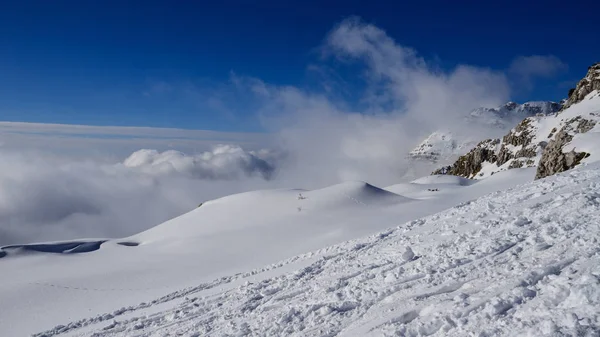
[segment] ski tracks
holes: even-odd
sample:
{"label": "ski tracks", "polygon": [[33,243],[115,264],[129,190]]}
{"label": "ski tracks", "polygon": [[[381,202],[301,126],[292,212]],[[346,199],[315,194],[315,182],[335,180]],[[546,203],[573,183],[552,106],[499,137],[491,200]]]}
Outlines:
{"label": "ski tracks", "polygon": [[[239,284],[211,296],[202,296],[202,288],[189,289],[149,303],[149,306],[179,298],[175,307],[147,316],[132,317],[119,322],[118,315],[107,319],[74,323],[72,328],[64,331],[57,329],[37,336],[56,336],[68,331],[77,335],[77,326],[93,323],[95,337],[122,336],[347,336],[390,335],[413,336],[516,335],[529,333],[578,335],[597,332],[600,322],[600,261],[598,250],[600,223],[600,184],[588,184],[590,177],[600,177],[599,170],[580,170],[523,186],[503,194],[496,193],[426,218],[411,222],[380,234],[331,247],[278,265],[292,264],[312,258],[312,262],[293,272]],[[402,257],[405,247],[411,247],[417,256],[408,260]],[[212,283],[212,287],[233,279]],[[261,271],[249,274],[260,276]],[[235,280],[244,280],[244,274]],[[132,314],[140,308],[131,308]]]}

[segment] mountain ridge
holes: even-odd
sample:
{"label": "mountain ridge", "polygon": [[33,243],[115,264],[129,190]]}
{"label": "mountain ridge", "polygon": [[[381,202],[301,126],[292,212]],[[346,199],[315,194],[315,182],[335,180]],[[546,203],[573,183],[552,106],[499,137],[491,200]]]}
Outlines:
{"label": "mountain ridge", "polygon": [[596,127],[600,121],[600,62],[588,68],[587,73],[583,79],[579,81],[575,89],[571,89],[563,107],[553,115],[537,115],[528,117],[524,119],[501,138],[491,138],[481,141],[467,153],[461,156],[452,164],[435,170],[432,174],[450,174],[470,178],[483,178],[503,170],[526,167],[537,167],[536,179],[541,178],[571,169],[590,156],[594,149],[581,149],[590,148],[589,144],[581,144],[575,152],[575,147],[569,148],[571,143],[582,135],[594,130],[587,138],[588,142],[600,142],[600,133]]}
{"label": "mountain ridge", "polygon": [[[561,110],[563,104],[551,101],[531,101],[520,104],[511,101],[494,108],[481,107],[472,110],[465,118],[465,123],[471,127],[477,129],[498,129],[499,132],[506,132],[517,119],[539,115],[547,115],[554,114]],[[477,136],[467,135],[461,136],[459,133],[448,130],[437,130],[429,135],[412,150],[408,154],[409,158],[420,160],[427,160],[435,162],[453,160],[467,152],[481,141]]]}

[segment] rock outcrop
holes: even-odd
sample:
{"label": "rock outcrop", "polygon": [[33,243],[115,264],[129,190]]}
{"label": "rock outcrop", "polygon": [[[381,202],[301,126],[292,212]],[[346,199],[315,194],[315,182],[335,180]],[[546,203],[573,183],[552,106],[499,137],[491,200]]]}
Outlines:
{"label": "rock outcrop", "polygon": [[468,134],[452,132],[448,130],[439,130],[432,133],[413,149],[409,153],[408,158],[424,161],[437,162],[442,164],[454,161],[460,156],[465,154],[482,140],[488,137],[498,137],[504,134],[517,122],[527,117],[553,115],[561,109],[562,103],[547,101],[534,101],[521,104],[509,102],[494,108],[481,107],[473,110],[464,117],[463,128],[474,131]]}
{"label": "rock outcrop", "polygon": [[[586,75],[569,94],[569,98],[563,101],[565,107],[554,115],[547,115],[541,114],[524,119],[501,139],[489,139],[480,143],[469,152],[461,157],[453,164],[436,170],[431,174],[450,174],[470,178],[482,178],[498,172],[514,168],[531,167],[537,167],[536,179],[541,178],[568,170],[580,164],[582,160],[590,156],[590,152],[600,146],[600,131],[596,126],[600,124],[600,62],[589,67]],[[577,139],[583,139],[578,135],[588,133],[593,129],[597,130],[583,143],[577,143],[585,148],[576,148],[573,142]],[[509,103],[506,109],[514,107]]]}
{"label": "rock outcrop", "polygon": [[579,116],[566,122],[565,126],[550,140],[543,152],[537,168],[535,179],[539,179],[562,172],[569,170],[580,164],[581,160],[589,156],[588,152],[576,152],[575,149],[565,153],[564,150],[565,145],[572,141],[574,134],[585,133],[594,128],[596,121],[583,118]]}
{"label": "rock outcrop", "polygon": [[586,76],[580,81],[578,83],[575,88],[571,89],[569,92],[569,96],[564,105],[563,106],[563,110],[577,103],[582,101],[586,96],[595,90],[600,91],[600,62],[589,67]]}
{"label": "rock outcrop", "polygon": [[484,162],[495,162],[497,158],[495,149],[500,142],[500,139],[489,139],[481,142],[474,148],[471,151],[464,155],[459,157],[457,161],[452,165],[440,168],[431,174],[447,174],[465,177],[468,178],[473,178],[481,169]]}

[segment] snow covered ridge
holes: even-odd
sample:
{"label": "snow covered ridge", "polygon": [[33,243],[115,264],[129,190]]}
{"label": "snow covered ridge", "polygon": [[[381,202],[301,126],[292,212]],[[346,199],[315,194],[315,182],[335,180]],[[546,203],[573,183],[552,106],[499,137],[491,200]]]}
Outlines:
{"label": "snow covered ridge", "polygon": [[[590,162],[600,160],[600,108],[600,91],[596,90],[589,91],[585,88],[596,87],[591,79],[600,74],[600,64],[590,68],[587,76],[577,86],[579,92],[587,92],[585,98],[576,102],[572,101],[571,105],[556,115],[542,116],[535,116],[526,118],[501,139],[489,139],[481,142],[469,152],[461,157],[453,164],[434,171],[433,174],[451,174],[471,178],[484,178],[498,172],[513,168],[530,167],[539,167],[535,178],[541,178],[573,168],[583,162]],[[570,98],[576,97],[573,93]]]}
{"label": "snow covered ridge", "polygon": [[563,105],[560,103],[549,101],[533,101],[520,104],[513,102],[508,102],[501,106],[496,108],[487,108],[483,107],[473,110],[470,114],[471,117],[476,117],[487,116],[493,120],[493,117],[499,118],[516,117],[526,117],[538,115],[547,115],[559,112]]}
{"label": "snow covered ridge", "polygon": [[[521,104],[510,102],[495,108],[489,108],[481,107],[470,112],[464,119],[464,123],[475,130],[480,130],[482,134],[496,129],[500,132],[507,132],[517,120],[532,116],[547,115],[553,114],[559,111],[562,107],[561,103],[546,101],[541,101],[537,102],[528,102]],[[450,160],[455,160],[458,156],[463,155],[476,145],[481,139],[476,136],[471,131],[470,136],[462,136],[447,130],[439,130],[434,132],[425,139],[409,153],[409,158],[443,162]]]}
{"label": "snow covered ridge", "polygon": [[415,159],[422,159],[434,161],[442,160],[451,158],[454,156],[462,154],[474,145],[472,141],[466,140],[460,141],[456,135],[449,131],[436,131],[430,135],[418,145],[409,153],[409,157]]}
{"label": "snow covered ridge", "polygon": [[277,336],[597,336],[600,332],[600,177],[600,165],[596,163],[579,169],[526,184],[507,191],[500,191],[431,216],[409,222],[366,238],[353,240],[306,254],[248,273],[225,277],[132,306],[53,328],[35,336]]}

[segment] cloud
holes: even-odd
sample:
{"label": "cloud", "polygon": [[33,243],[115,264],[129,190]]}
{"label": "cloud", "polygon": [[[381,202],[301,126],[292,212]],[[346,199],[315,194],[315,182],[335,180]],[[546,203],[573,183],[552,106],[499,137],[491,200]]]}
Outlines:
{"label": "cloud", "polygon": [[256,176],[268,180],[272,178],[275,172],[274,162],[277,156],[269,150],[264,149],[260,151],[244,151],[240,146],[232,145],[217,145],[210,151],[195,155],[187,155],[181,152],[173,150],[166,151],[161,153],[155,150],[139,150],[129,156],[123,163],[127,168],[135,168],[154,175],[166,175],[170,174],[183,175],[191,178],[213,180],[230,180]]}
{"label": "cloud", "polygon": [[533,85],[533,81],[538,78],[552,78],[567,70],[568,66],[557,57],[552,55],[533,55],[529,56],[520,56],[515,58],[511,63],[508,70],[511,75],[515,77],[525,85],[525,86],[530,87]]}
{"label": "cloud", "polygon": [[[272,85],[261,80],[231,73],[230,81],[222,86],[217,101],[226,103],[225,110],[240,106],[246,116],[257,115],[268,132],[264,134],[248,134],[168,129],[71,126],[10,123],[0,123],[0,244],[88,237],[118,237],[133,234],[193,209],[201,202],[233,193],[265,188],[318,188],[345,180],[363,180],[382,186],[400,182],[415,168],[406,158],[407,152],[431,132],[441,129],[476,137],[464,119],[472,109],[482,106],[497,106],[507,101],[510,93],[507,79],[501,72],[462,64],[446,71],[420,56],[416,50],[399,44],[378,27],[353,18],[336,25],[326,37],[320,49],[323,57],[310,70],[324,70],[324,84],[308,87]],[[160,84],[152,93],[173,95],[178,86]],[[503,130],[481,130],[486,138]],[[212,89],[205,89],[197,97],[204,97]],[[415,173],[428,174],[429,167]],[[193,85],[191,96],[198,89]]]}
{"label": "cloud", "polygon": [[[460,65],[448,71],[441,70],[418,55],[415,50],[399,45],[382,30],[374,26],[353,18],[342,22],[329,33],[322,48],[325,61],[332,61],[356,69],[357,64],[361,75],[353,80],[363,80],[362,90],[354,93],[358,103],[343,99],[348,95],[330,90],[318,91],[290,86],[274,86],[254,78],[235,78],[236,85],[256,93],[261,103],[259,111],[265,126],[276,135],[278,144],[289,154],[288,159],[279,170],[279,179],[300,183],[305,187],[351,179],[364,180],[381,185],[398,182],[411,168],[405,154],[430,133],[441,128],[476,137],[464,118],[472,109],[482,106],[497,106],[509,100],[509,86],[504,74],[489,69]],[[503,130],[479,130],[488,138],[504,131]],[[337,87],[329,84],[328,89]]]}
{"label": "cloud", "polygon": [[146,229],[193,209],[201,202],[233,193],[262,188],[268,188],[270,184],[266,179],[272,175],[271,164],[259,158],[259,153],[251,154],[238,147],[218,147],[212,152],[197,156],[188,156],[170,151],[162,153],[151,151],[140,151],[129,157],[124,163],[104,164],[94,160],[73,158],[44,153],[0,151],[0,245],[37,241],[60,240],[88,237],[123,237]]}

